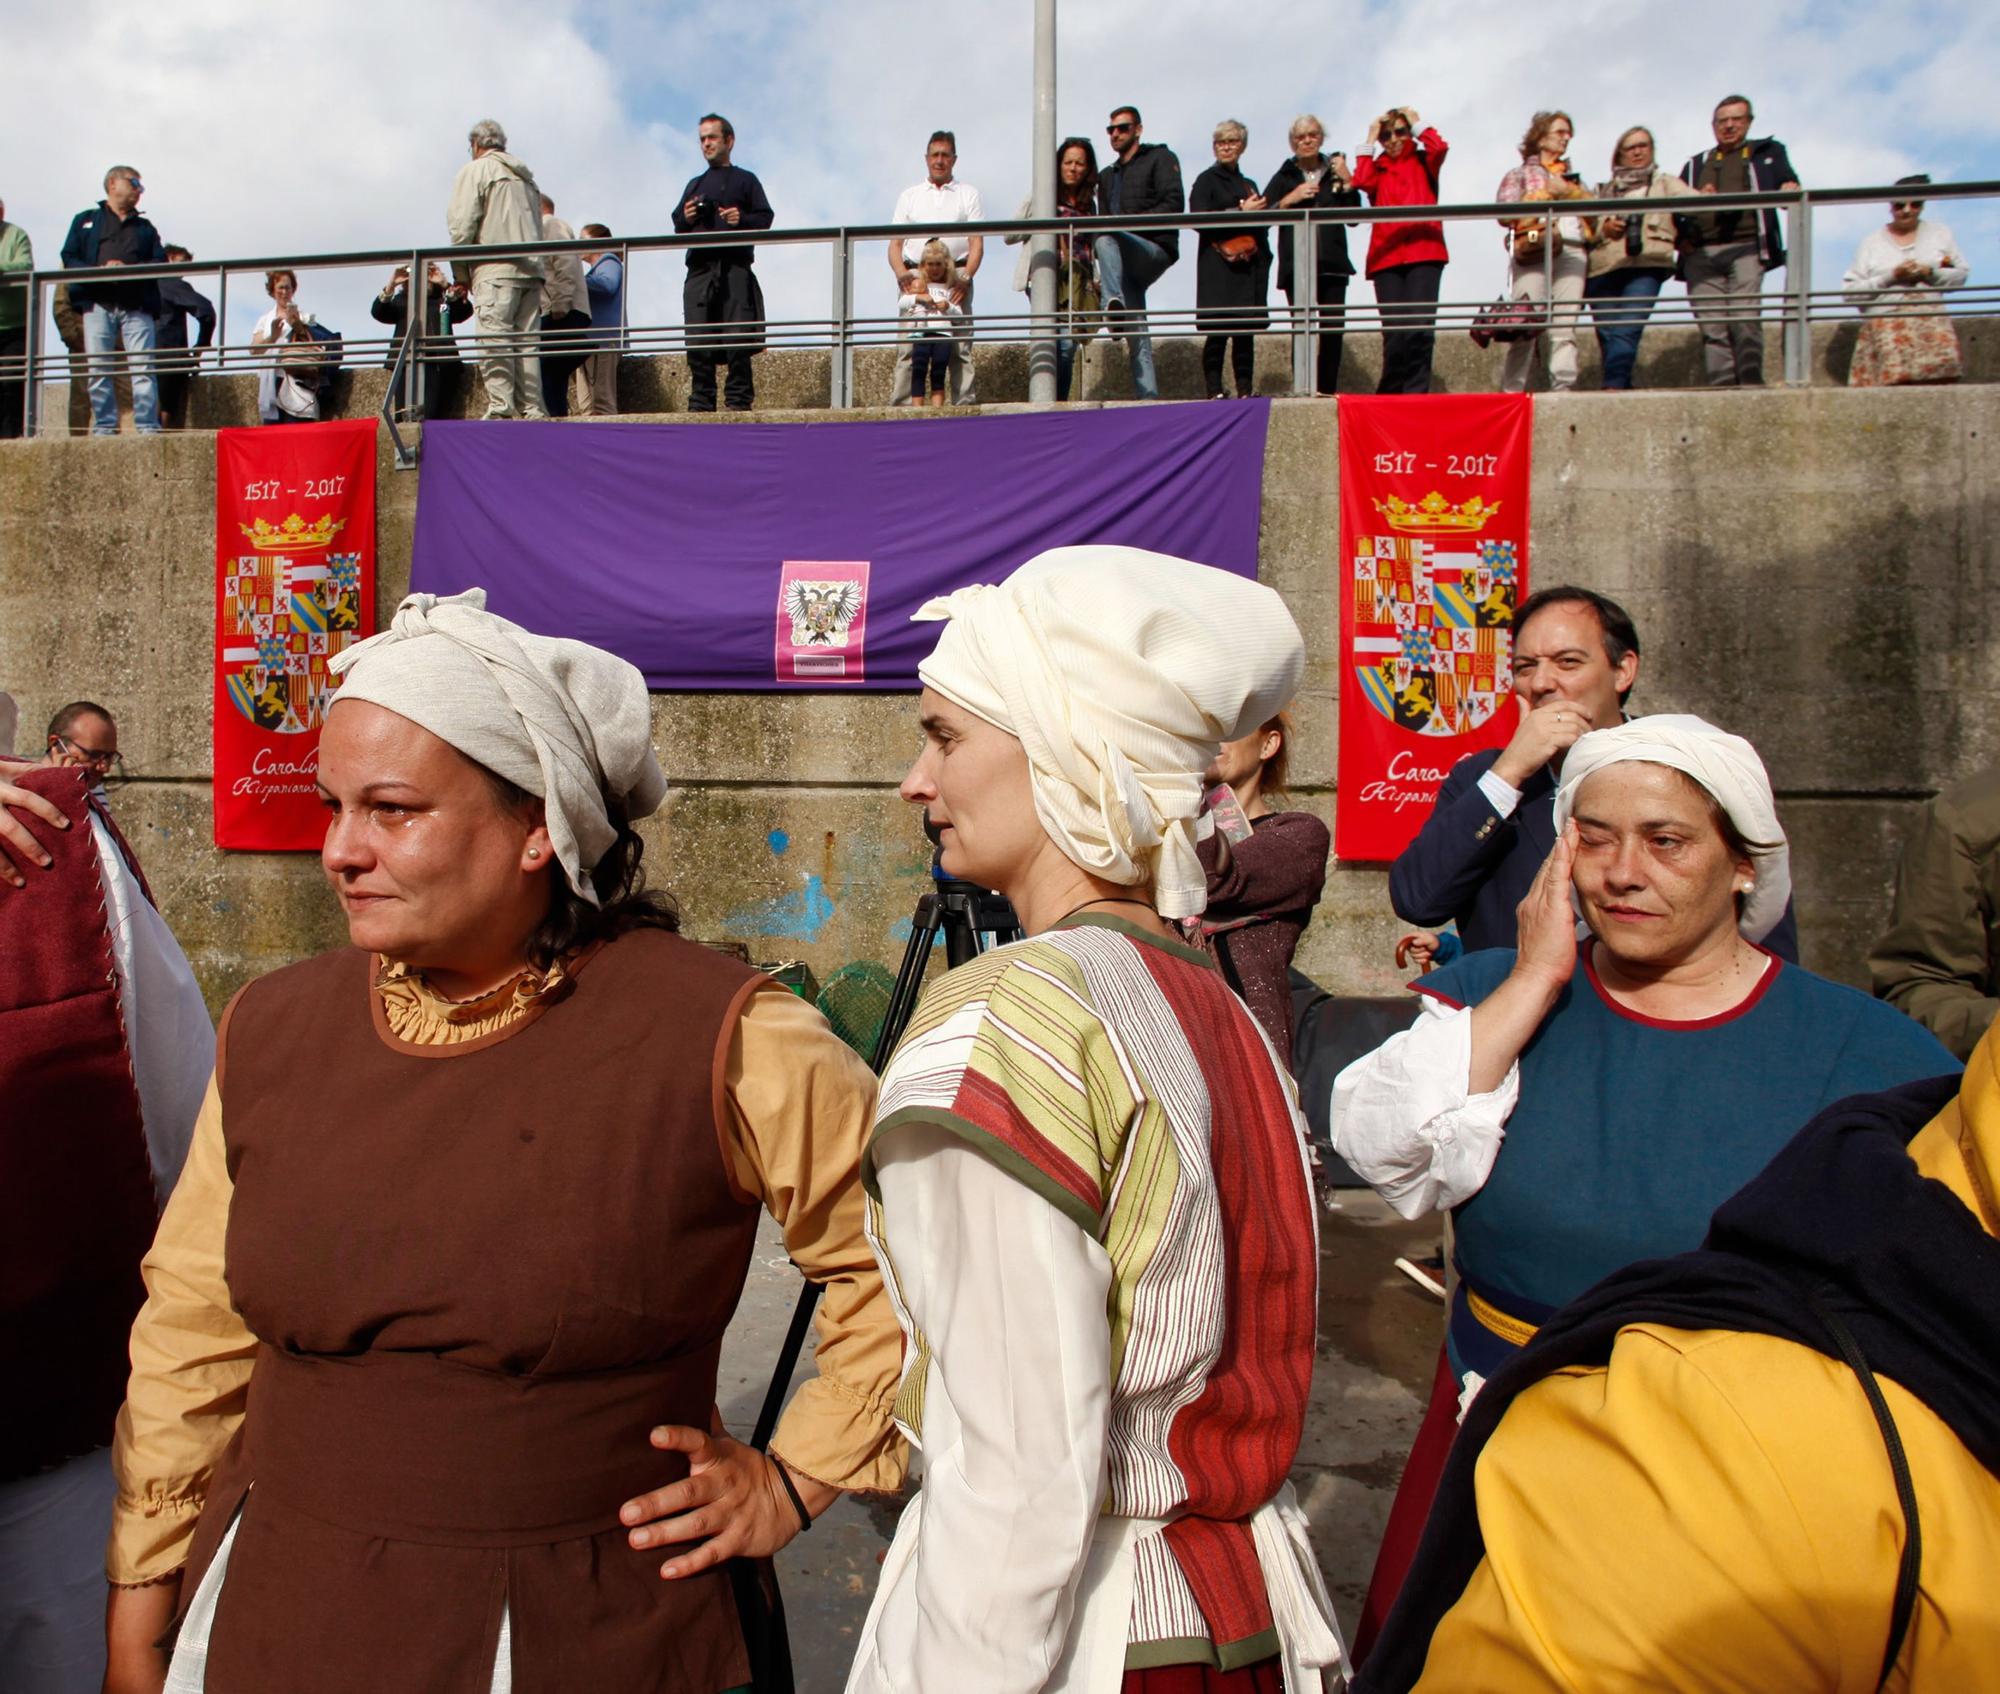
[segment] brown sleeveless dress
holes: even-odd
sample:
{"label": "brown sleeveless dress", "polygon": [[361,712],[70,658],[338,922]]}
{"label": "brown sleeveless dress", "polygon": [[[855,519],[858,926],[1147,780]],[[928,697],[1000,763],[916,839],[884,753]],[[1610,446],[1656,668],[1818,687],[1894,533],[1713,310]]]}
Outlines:
{"label": "brown sleeveless dress", "polygon": [[225,1272],[235,1306],[260,1343],[244,1423],[217,1466],[181,1591],[191,1597],[240,1504],[242,1512],[209,1639],[207,1694],[486,1694],[503,1610],[509,1615],[516,1694],[712,1694],[748,1681],[745,1647],[724,1570],[670,1583],[658,1577],[659,1551],[633,1552],[615,1515],[623,1500],[685,1474],[685,1461],[650,1449],[646,1432],[658,1423],[708,1424],[720,1344],[746,1274],[757,1215],[729,1181],[718,1123],[723,1067],[740,1007],[766,978],[676,935],[642,930],[612,941],[575,969],[569,994],[478,1040],[447,1047],[405,1045],[388,1031],[367,954],[345,949],[269,975],[244,990],[225,1017],[218,1065],[232,1193]]}

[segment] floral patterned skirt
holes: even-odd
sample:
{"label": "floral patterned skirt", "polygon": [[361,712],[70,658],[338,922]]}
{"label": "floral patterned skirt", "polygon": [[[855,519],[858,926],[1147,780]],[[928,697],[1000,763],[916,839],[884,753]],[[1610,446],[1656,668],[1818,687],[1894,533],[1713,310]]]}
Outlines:
{"label": "floral patterned skirt", "polygon": [[1870,314],[1863,319],[1849,378],[1849,386],[1861,387],[1956,382],[1963,373],[1958,335],[1939,295],[1928,291],[1911,291],[1907,301]]}

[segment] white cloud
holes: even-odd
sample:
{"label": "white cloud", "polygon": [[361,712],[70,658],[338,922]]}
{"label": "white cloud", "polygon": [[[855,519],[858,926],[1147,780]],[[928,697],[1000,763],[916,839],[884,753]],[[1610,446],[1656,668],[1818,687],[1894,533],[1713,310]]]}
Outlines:
{"label": "white cloud", "polygon": [[[494,115],[573,223],[597,218],[621,234],[665,231],[676,191],[699,166],[693,120],[715,107],[739,130],[738,161],[761,175],[783,226],[876,221],[920,172],[923,140],[934,126],[958,131],[962,167],[996,216],[1010,214],[1028,190],[1031,9],[1025,0],[925,13],[877,0],[696,10],[632,0],[355,0],[322,17],[240,0],[201,0],[151,13],[98,0],[31,9],[14,0],[7,23],[9,86],[1,197],[52,266],[72,214],[95,199],[105,165],[131,161],[146,173],[148,210],[165,234],[208,258],[356,250],[443,239],[442,211],[471,120]],[[1305,8],[1289,0],[1067,0],[1061,13],[1060,128],[1098,141],[1111,104],[1137,101],[1151,138],[1175,146],[1190,180],[1208,161],[1207,133],[1225,115],[1249,125],[1253,175],[1276,167],[1292,115],[1314,109],[1351,153],[1372,113],[1393,101],[1414,103],[1451,141],[1446,197],[1490,196],[1535,105],[1562,104],[1576,118],[1579,165],[1595,176],[1626,123],[1651,124],[1670,162],[1700,146],[1714,99],[1739,87],[1757,98],[1760,132],[1781,135],[1809,184],[1880,181],[1920,168],[1942,179],[2000,175],[2000,115],[1985,94],[2000,71],[2000,47],[1981,10],[1958,0],[1928,6],[1583,0],[1552,15],[1450,0]],[[823,316],[829,277],[823,253],[770,253],[762,265],[775,316]],[[1503,267],[1497,231],[1472,226],[1455,233],[1446,295],[1473,299],[1496,291]],[[351,335],[364,332],[375,272],[307,278],[306,301]],[[1969,248],[1977,278],[2000,278],[2000,209],[1938,208]],[[634,313],[676,319],[680,261],[660,256],[634,265]],[[1832,287],[1872,208],[1818,219],[1817,278]],[[231,336],[244,334],[262,285],[248,277],[232,287]],[[1191,301],[1193,265],[1179,264],[1155,293],[1162,306]],[[879,249],[856,264],[864,292],[882,275]],[[996,263],[987,304],[1010,304]]]}

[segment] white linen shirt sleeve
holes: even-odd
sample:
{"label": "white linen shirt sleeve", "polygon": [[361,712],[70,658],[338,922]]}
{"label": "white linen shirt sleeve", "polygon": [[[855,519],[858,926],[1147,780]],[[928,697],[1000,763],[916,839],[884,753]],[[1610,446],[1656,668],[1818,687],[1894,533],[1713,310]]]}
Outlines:
{"label": "white linen shirt sleeve", "polygon": [[215,1034],[202,994],[187,959],[160,914],[153,908],[102,821],[92,812],[90,820],[103,885],[123,1019],[158,1201],[163,1207],[181,1172],[214,1064]]}
{"label": "white linen shirt sleeve", "polygon": [[1504,819],[1511,816],[1518,807],[1522,796],[1521,791],[1490,768],[1477,778],[1476,786],[1487,798],[1499,816]]}
{"label": "white linen shirt sleeve", "polygon": [[883,1601],[872,1665],[857,1665],[854,1687],[975,1694],[1031,1694],[1043,1688],[1062,1657],[1074,1601],[1104,1497],[1110,1392],[1109,1260],[1100,1244],[1065,1214],[947,1130],[911,1123],[886,1138],[877,1165],[883,1232],[903,1306],[932,1349],[927,1390],[920,1531],[914,1563]]}
{"label": "white linen shirt sleeve", "polygon": [[1519,1097],[1519,1066],[1512,1064],[1496,1090],[1485,1094],[1470,1094],[1471,1008],[1451,1006],[1425,995],[1418,1022],[1344,1068],[1334,1081],[1331,1109],[1331,1135],[1336,1150],[1402,1217],[1413,1219],[1458,1205],[1485,1185],[1505,1134],[1504,1126]]}

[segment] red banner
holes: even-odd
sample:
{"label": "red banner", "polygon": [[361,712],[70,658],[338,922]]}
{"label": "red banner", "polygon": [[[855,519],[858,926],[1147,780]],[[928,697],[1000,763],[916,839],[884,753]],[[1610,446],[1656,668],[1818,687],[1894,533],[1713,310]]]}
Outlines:
{"label": "red banner", "polygon": [[327,660],[374,630],[376,423],[368,420],[219,431],[217,438],[217,579],[214,714],[214,835],[219,848],[317,851],[326,832],[316,789],[319,730],[336,684]]}
{"label": "red banner", "polygon": [[1516,723],[1510,685],[1513,610],[1528,591],[1529,484],[1532,412],[1528,395],[1409,397],[1342,397],[1338,400],[1340,513],[1339,726],[1335,852],[1341,860],[1394,859],[1419,830],[1451,765],[1469,752],[1506,743]]}

